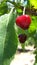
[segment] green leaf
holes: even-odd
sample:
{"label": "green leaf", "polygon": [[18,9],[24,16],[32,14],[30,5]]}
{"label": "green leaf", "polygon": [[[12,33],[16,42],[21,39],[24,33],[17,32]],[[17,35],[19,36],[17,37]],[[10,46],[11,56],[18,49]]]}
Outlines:
{"label": "green leaf", "polygon": [[31,16],[32,20],[30,26],[28,30],[31,32],[35,31],[37,28],[37,16]]}
{"label": "green leaf", "polygon": [[9,65],[10,64],[10,60],[14,55],[16,51],[17,47],[18,39],[17,41],[17,36],[14,25],[15,25],[16,14],[15,13],[11,11],[10,14],[1,16],[0,19],[0,65]]}
{"label": "green leaf", "polygon": [[6,2],[4,2],[0,4],[0,15],[2,15],[8,12],[8,7]]}
{"label": "green leaf", "polygon": [[37,0],[32,0],[34,1],[30,0],[29,0],[31,5],[34,6],[35,9],[37,9]]}
{"label": "green leaf", "polygon": [[4,44],[6,35],[7,23],[8,17],[7,19],[8,15],[7,14],[0,17],[0,65],[2,65],[3,54],[4,50]]}
{"label": "green leaf", "polygon": [[18,13],[22,13],[23,12],[22,9],[18,8],[17,11]]}

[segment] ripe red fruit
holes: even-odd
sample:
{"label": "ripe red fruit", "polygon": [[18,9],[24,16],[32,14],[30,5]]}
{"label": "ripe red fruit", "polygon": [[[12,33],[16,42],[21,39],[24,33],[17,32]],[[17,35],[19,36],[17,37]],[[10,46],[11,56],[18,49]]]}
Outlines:
{"label": "ripe red fruit", "polygon": [[16,23],[20,28],[25,29],[25,30],[29,28],[31,21],[31,19],[29,15],[22,15],[16,18]]}
{"label": "ripe red fruit", "polygon": [[27,37],[27,35],[23,34],[21,34],[18,36],[20,43],[24,43],[26,41]]}

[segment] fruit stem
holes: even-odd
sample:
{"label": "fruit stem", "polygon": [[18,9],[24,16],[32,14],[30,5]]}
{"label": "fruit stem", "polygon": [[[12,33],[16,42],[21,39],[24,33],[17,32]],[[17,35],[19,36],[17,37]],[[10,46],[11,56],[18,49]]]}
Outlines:
{"label": "fruit stem", "polygon": [[22,49],[24,52],[25,45],[26,44],[21,44]]}
{"label": "fruit stem", "polygon": [[25,6],[23,10],[23,15],[25,15]]}

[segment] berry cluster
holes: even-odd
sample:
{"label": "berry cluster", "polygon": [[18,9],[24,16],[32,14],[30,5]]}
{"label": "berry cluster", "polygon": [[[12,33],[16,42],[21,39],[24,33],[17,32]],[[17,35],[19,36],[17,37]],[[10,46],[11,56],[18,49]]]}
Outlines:
{"label": "berry cluster", "polygon": [[[23,29],[23,30],[27,30],[29,27],[31,23],[31,19],[29,15],[22,15],[16,18],[16,25]],[[27,37],[25,34],[21,34],[18,36],[20,43],[24,43],[26,41]]]}

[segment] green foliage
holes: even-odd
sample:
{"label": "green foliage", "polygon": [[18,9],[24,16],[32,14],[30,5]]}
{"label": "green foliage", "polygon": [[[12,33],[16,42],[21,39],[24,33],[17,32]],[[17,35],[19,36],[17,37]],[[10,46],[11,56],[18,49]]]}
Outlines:
{"label": "green foliage", "polygon": [[22,9],[18,8],[16,10],[18,14],[19,15],[23,13]]}
{"label": "green foliage", "polygon": [[37,16],[31,16],[32,19],[31,24],[29,28],[30,33],[36,30],[37,28]]}
{"label": "green foliage", "polygon": [[15,21],[16,15],[14,12],[10,12],[10,14],[1,16],[0,19],[0,61],[1,63],[0,64],[3,65],[9,65],[10,63],[10,61],[8,61],[12,58],[10,57],[13,57],[16,51],[18,42],[17,40],[17,36],[14,25]]}
{"label": "green foliage", "polygon": [[9,13],[10,9],[10,7],[9,9],[7,4],[8,2],[12,4],[12,6],[13,4],[15,8],[18,13],[22,13],[22,8],[21,3],[17,2],[18,3],[8,0],[3,0],[0,5],[0,15],[2,15],[6,13]]}
{"label": "green foliage", "polygon": [[37,0],[32,0],[34,1],[30,0],[29,0],[31,5],[34,6],[35,9],[37,9]]}
{"label": "green foliage", "polygon": [[6,35],[7,23],[7,16],[9,15],[4,15],[0,17],[0,65],[2,65],[3,54],[4,50],[4,44]]}
{"label": "green foliage", "polygon": [[8,12],[8,8],[7,3],[4,2],[0,4],[0,15],[2,15]]}
{"label": "green foliage", "polygon": [[[37,0],[33,0],[32,2],[32,0],[28,0],[27,3],[27,5],[30,9],[32,7],[36,9],[37,9]],[[36,3],[36,4],[35,5],[35,3]]]}
{"label": "green foliage", "polygon": [[[22,5],[23,3],[22,4],[20,3],[21,1],[16,3],[16,2],[13,2],[9,0],[4,0],[1,2],[1,4],[0,4],[0,15],[1,17],[0,17],[0,65],[9,65],[10,64],[11,58],[13,58],[17,48],[17,45],[18,45],[17,35],[19,34],[25,33],[27,35],[28,38],[27,39],[25,43],[28,43],[28,44],[34,44],[35,46],[37,48],[37,16],[32,16],[32,15],[30,15],[31,16],[32,21],[28,30],[24,30],[16,26],[17,29],[17,32],[16,32],[16,30],[15,30],[15,19],[16,19],[16,15],[18,16],[18,15],[21,15],[23,13],[23,8],[25,7]],[[30,10],[32,8],[32,5],[34,9],[37,9],[37,0],[34,0],[32,1],[32,0],[27,0],[27,5],[26,6],[29,7]],[[9,9],[8,8],[7,2],[8,2],[14,5],[14,10],[16,10],[17,12],[16,14],[14,12],[11,11],[10,13],[8,12]],[[35,61],[35,65],[37,65],[37,49],[35,50],[35,54],[36,54],[35,60],[36,59]],[[6,14],[6,13],[9,13],[9,14]],[[5,14],[4,16],[3,14]],[[2,17],[1,15],[3,15]],[[28,10],[28,11],[30,11]],[[16,33],[18,33],[16,34]],[[24,47],[22,46],[24,48]],[[33,11],[32,11],[33,12]]]}

